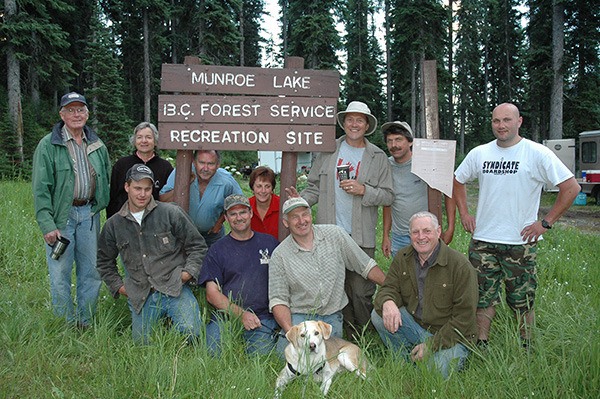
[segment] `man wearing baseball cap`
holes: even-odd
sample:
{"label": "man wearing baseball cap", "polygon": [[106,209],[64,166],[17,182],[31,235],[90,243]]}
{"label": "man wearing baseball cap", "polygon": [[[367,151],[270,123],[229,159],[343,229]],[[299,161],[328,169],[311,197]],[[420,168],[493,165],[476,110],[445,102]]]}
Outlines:
{"label": "man wearing baseball cap", "polygon": [[[85,96],[72,91],[61,98],[59,114],[62,120],[55,125],[50,133],[41,139],[34,153],[32,183],[36,220],[43,234],[49,275],[53,312],[58,316],[66,319],[68,323],[81,329],[87,329],[91,324],[95,310],[101,282],[96,269],[97,240],[100,229],[100,211],[106,208],[109,201],[109,180],[111,167],[107,148],[95,132],[86,124],[89,115]],[[57,259],[51,257],[52,245],[61,237],[70,241],[64,254]],[[73,262],[76,264],[76,306],[71,296]]]}
{"label": "man wearing baseball cap", "polygon": [[253,214],[249,199],[242,195],[232,194],[225,198],[224,205],[225,220],[229,223],[231,229],[230,233],[217,241],[210,247],[204,260],[198,283],[206,287],[206,300],[218,310],[212,313],[210,322],[205,329],[208,349],[213,354],[219,354],[221,350],[221,335],[227,325],[232,323],[235,330],[242,331],[247,352],[265,354],[271,351],[275,345],[276,331],[280,328],[269,311],[268,300],[268,276],[271,256],[279,241],[270,235],[256,232],[251,229],[251,222]]}
{"label": "man wearing baseball cap", "polygon": [[[156,202],[152,196],[154,177],[152,170],[144,164],[136,164],[127,171],[125,189],[128,195],[128,199],[119,212],[107,220],[100,235],[97,265],[99,273],[112,295],[117,299],[121,294],[127,298],[132,318],[132,334],[135,342],[148,343],[153,328],[161,317],[168,316],[172,321],[174,326],[190,340],[198,336],[201,329],[200,311],[198,303],[187,283],[191,280],[197,278],[207,250],[205,242],[185,212],[175,204]],[[124,279],[119,273],[116,259],[121,257],[126,273]]]}
{"label": "man wearing baseball cap", "polygon": [[[390,206],[393,201],[393,186],[390,166],[384,151],[368,141],[365,137],[372,134],[377,128],[377,120],[365,103],[358,101],[353,101],[348,104],[346,111],[339,111],[336,117],[338,123],[346,133],[336,141],[336,151],[332,153],[320,153],[314,161],[309,174],[306,188],[299,195],[307,201],[311,206],[318,203],[316,224],[336,224],[344,229],[369,257],[374,258],[376,242],[376,229],[378,218],[378,206]],[[375,286],[372,282],[366,280],[352,270],[347,270],[345,288],[349,301],[344,311],[344,328],[348,339],[360,331],[369,323]],[[290,196],[298,195],[294,186],[286,190]]]}
{"label": "man wearing baseball cap", "polygon": [[[374,284],[382,285],[386,277],[377,265],[340,226],[332,225],[313,225],[310,206],[307,201],[300,197],[291,197],[282,205],[283,225],[289,229],[290,234],[273,252],[269,269],[269,306],[277,322],[285,333],[294,325],[306,320],[321,320],[332,325],[332,335],[342,338],[343,310],[349,300],[344,290],[345,271],[350,270]],[[277,350],[283,352],[288,342],[280,336]]]}
{"label": "man wearing baseball cap", "polygon": [[[386,145],[390,154],[389,161],[392,171],[394,194],[394,200],[391,206],[383,206],[383,220],[382,253],[387,257],[394,256],[402,248],[411,244],[409,230],[409,220],[411,216],[419,212],[428,211],[428,185],[420,178],[411,172],[413,133],[409,123],[402,121],[385,122],[381,128]],[[442,239],[447,245],[452,241],[455,223],[456,206],[452,199],[445,196],[445,206],[448,222],[448,229],[441,234]]]}

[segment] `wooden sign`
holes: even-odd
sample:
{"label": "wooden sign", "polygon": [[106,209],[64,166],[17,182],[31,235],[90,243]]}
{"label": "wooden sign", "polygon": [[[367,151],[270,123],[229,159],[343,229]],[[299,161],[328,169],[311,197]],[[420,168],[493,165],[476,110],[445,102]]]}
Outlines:
{"label": "wooden sign", "polygon": [[159,147],[165,149],[191,150],[200,149],[259,151],[264,150],[298,152],[335,152],[335,120],[339,88],[339,73],[335,71],[214,66],[198,65],[163,64],[161,89],[165,92],[182,92],[187,94],[163,94],[159,96],[158,113]]}
{"label": "wooden sign", "polygon": [[166,92],[174,92],[220,94],[274,95],[318,97],[318,96],[338,98],[339,94],[339,75],[338,71],[320,70],[286,69],[200,65],[162,64],[161,91]]}
{"label": "wooden sign", "polygon": [[158,122],[165,122],[234,123],[271,124],[292,124],[296,125],[311,124],[329,124],[335,119],[337,102],[336,98],[279,97],[238,96],[171,95],[159,95],[159,107]]}
{"label": "wooden sign", "polygon": [[213,124],[200,122],[178,123],[162,122],[160,126],[159,145],[160,149],[187,149],[191,150],[202,149],[254,151],[263,150],[301,152],[316,151],[333,152],[335,148],[335,125],[267,125],[245,124]]}

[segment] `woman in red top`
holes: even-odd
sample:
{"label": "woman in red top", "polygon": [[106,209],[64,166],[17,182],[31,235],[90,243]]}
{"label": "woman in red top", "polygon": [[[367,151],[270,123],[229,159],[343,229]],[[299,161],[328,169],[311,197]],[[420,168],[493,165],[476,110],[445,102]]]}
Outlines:
{"label": "woman in red top", "polygon": [[253,214],[251,221],[251,227],[253,231],[269,234],[278,239],[280,197],[274,194],[276,182],[274,171],[268,167],[264,166],[259,166],[252,171],[249,177],[249,185],[254,195],[249,199]]}

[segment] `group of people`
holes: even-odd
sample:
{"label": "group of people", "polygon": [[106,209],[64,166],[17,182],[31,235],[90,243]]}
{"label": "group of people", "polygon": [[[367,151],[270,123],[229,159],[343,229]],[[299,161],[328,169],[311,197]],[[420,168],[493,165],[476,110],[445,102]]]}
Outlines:
{"label": "group of people", "polygon": [[[332,335],[355,340],[367,329],[374,327],[386,345],[415,362],[424,361],[447,377],[453,369],[459,369],[475,344],[486,345],[503,282],[508,304],[518,317],[524,346],[529,344],[534,316],[534,298],[537,283],[535,257],[537,241],[569,207],[580,189],[573,175],[547,148],[518,135],[522,119],[516,106],[508,103],[497,106],[492,112],[492,129],[496,139],[471,151],[455,172],[453,198],[445,198],[448,227],[444,232],[437,217],[428,211],[428,185],[411,171],[413,133],[409,123],[398,121],[384,123],[381,129],[390,156],[365,138],[377,131],[377,121],[366,104],[355,100],[335,116],[345,134],[337,140],[335,153],[318,153],[308,176],[306,188],[299,193],[294,186],[283,188],[288,198],[280,207],[280,197],[274,194],[276,176],[269,167],[256,167],[248,177],[253,196],[247,199],[235,179],[220,166],[220,153],[213,150],[198,150],[194,155],[188,214],[172,203],[176,170],[155,152],[159,133],[150,122],[138,124],[131,139],[135,152],[111,165],[106,147],[86,123],[89,115],[85,96],[70,92],[61,98],[60,121],[40,142],[34,154],[33,185],[36,218],[44,236],[54,312],[82,330],[90,327],[102,279],[113,296],[125,295],[132,314],[132,336],[137,342],[148,342],[159,317],[169,316],[173,325],[193,342],[202,332],[201,312],[191,285],[205,286],[206,300],[215,308],[205,329],[207,348],[217,356],[228,320],[238,320],[249,353],[284,352],[286,331],[303,320],[322,320],[332,325]],[[465,230],[473,234],[468,257],[449,247],[455,227],[456,207]],[[383,255],[393,258],[387,276],[374,260],[379,206],[383,207]],[[551,210],[538,222],[539,195],[545,181],[559,186],[559,194]],[[470,216],[464,184],[476,178],[480,187],[476,217]],[[51,248],[61,236],[71,241],[63,255],[56,259]],[[76,263],[76,306],[71,296],[71,271]],[[290,234],[279,243],[279,218]],[[107,208],[107,220],[100,233],[99,211]],[[118,270],[119,257],[124,267],[124,277]],[[311,207],[317,203],[315,225]],[[230,234],[225,235],[224,221],[229,225]]]}

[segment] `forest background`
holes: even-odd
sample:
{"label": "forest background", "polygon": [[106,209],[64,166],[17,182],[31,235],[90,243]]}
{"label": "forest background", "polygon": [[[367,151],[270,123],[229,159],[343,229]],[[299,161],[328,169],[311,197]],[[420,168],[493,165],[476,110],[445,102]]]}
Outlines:
{"label": "forest background", "polygon": [[[58,119],[58,101],[63,94],[74,90],[85,94],[90,104],[90,123],[107,144],[113,161],[132,151],[127,140],[134,126],[142,120],[156,122],[162,63],[182,63],[185,56],[199,56],[205,64],[237,66],[281,67],[286,56],[303,56],[306,69],[338,69],[342,77],[340,108],[355,98],[367,103],[380,122],[405,119],[413,126],[417,137],[423,137],[424,126],[421,66],[424,60],[437,60],[440,138],[457,140],[458,155],[493,137],[488,123],[492,107],[507,100],[518,104],[525,119],[521,134],[537,141],[549,138],[575,137],[582,131],[600,128],[600,0],[301,0],[278,0],[280,35],[264,31],[265,1],[261,0],[5,0],[1,6],[0,51],[5,62],[0,63],[0,109],[0,178],[30,177],[32,154],[39,140]],[[257,154],[230,154],[225,164],[244,164]],[[372,139],[383,148],[379,134]]]}

